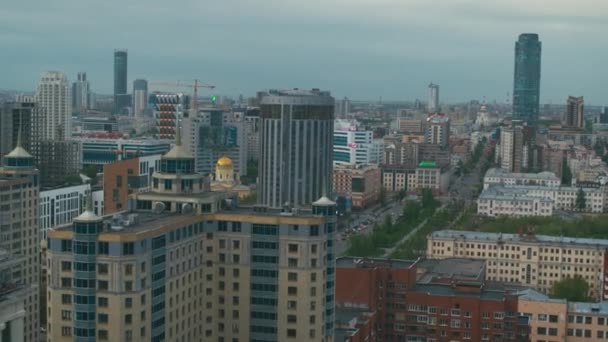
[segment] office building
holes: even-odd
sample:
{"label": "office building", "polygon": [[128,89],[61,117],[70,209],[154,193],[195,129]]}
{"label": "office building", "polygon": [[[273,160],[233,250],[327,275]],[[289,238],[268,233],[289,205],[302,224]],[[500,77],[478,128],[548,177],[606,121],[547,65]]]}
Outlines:
{"label": "office building", "polygon": [[412,172],[407,174],[407,190],[411,192],[421,192],[425,189],[431,190],[435,194],[445,194],[447,191],[449,183],[449,174],[446,168],[442,168],[437,162],[423,161],[419,163],[417,168]]}
{"label": "office building", "polygon": [[[336,317],[351,316],[354,310],[370,318],[366,326],[366,319],[362,320],[356,330],[363,330],[358,334],[371,335],[375,338],[370,340],[396,341],[528,341],[529,330],[527,318],[518,316],[518,294],[500,287],[482,282],[466,273],[464,279],[452,278],[449,274],[465,272],[470,263],[466,259],[464,264],[458,259],[436,268],[443,269],[444,274],[433,275],[434,270],[426,271],[423,262],[391,259],[342,257],[336,260]],[[433,278],[429,283],[425,278]]]}
{"label": "office building", "polygon": [[90,110],[90,85],[85,72],[79,72],[77,75],[77,81],[72,84],[72,108],[73,112],[79,114],[86,113],[89,108]]}
{"label": "office building", "polygon": [[439,85],[431,83],[428,86],[428,99],[427,112],[430,113],[438,113],[440,109],[439,106]]}
{"label": "office building", "polygon": [[[12,340],[14,328],[16,336],[23,336],[23,341],[38,341],[40,325],[39,316],[39,299],[38,284],[40,280],[40,240],[38,228],[38,202],[40,184],[38,170],[34,168],[34,159],[21,145],[19,139],[14,150],[4,157],[3,164],[0,170],[0,222],[1,239],[0,240],[0,249],[21,259],[18,265],[9,266],[10,277],[8,281],[24,287],[28,292],[24,295],[25,301],[20,300],[13,305],[23,305],[23,311],[16,312],[15,323],[3,327],[2,340]],[[6,320],[5,311],[15,309],[3,295],[0,301],[0,319]],[[3,287],[1,291],[11,290]]]}
{"label": "office building", "polygon": [[28,151],[32,151],[38,137],[35,133],[37,128],[39,116],[39,110],[32,97],[21,97],[12,102],[6,102],[0,106],[0,158],[14,149],[17,145],[17,139],[20,131],[21,133],[21,146]]}
{"label": "office building", "polygon": [[94,165],[101,169],[103,165],[122,160],[145,156],[157,155],[165,153],[170,150],[170,142],[166,141],[161,141],[153,139],[109,139],[87,138],[80,138],[76,140],[82,145],[82,162],[84,166]]}
{"label": "office building", "polygon": [[103,165],[104,213],[106,215],[126,210],[128,196],[133,193],[150,191],[152,182],[152,175],[156,172],[160,171],[160,160],[161,154],[149,155],[114,161]]}
{"label": "office building", "polygon": [[604,277],[608,264],[605,259],[608,240],[538,235],[531,231],[512,234],[476,232],[472,231],[440,230],[427,235],[427,257],[439,259],[456,257],[478,259],[485,260],[487,269],[486,280],[513,283],[533,288],[549,294],[555,282],[577,275],[581,276],[589,283],[589,295],[596,299],[608,299],[608,290],[604,288],[606,283]]}
{"label": "office building", "polygon": [[97,116],[95,117],[86,117],[82,118],[82,132],[85,133],[104,132],[111,133],[119,131],[119,126],[118,121],[114,116],[108,117],[103,117]]}
{"label": "office building", "polygon": [[582,96],[580,97],[569,96],[567,101],[566,110],[563,121],[563,126],[570,128],[585,129],[584,108],[584,99]]}
{"label": "office building", "polygon": [[123,50],[115,49],[114,52],[114,113],[120,113],[124,107],[130,107],[130,97],[127,88],[128,66],[128,54],[127,50]]}
{"label": "office building", "polygon": [[[178,135],[176,146],[161,159],[161,170],[153,174],[153,185],[150,192],[133,194],[129,199],[128,212],[106,219],[93,215],[91,207],[75,220],[73,226],[50,232],[47,259],[50,265],[48,290],[49,336],[52,341],[71,341],[82,338],[113,341],[285,341],[292,340],[333,341],[335,265],[334,249],[336,220],[334,203],[324,197],[312,204],[312,210],[303,210],[297,213],[283,213],[269,208],[247,209],[235,207],[231,194],[206,192],[202,186],[204,176],[194,172],[194,158],[180,145]],[[87,315],[77,313],[83,304],[88,305]],[[93,271],[81,272],[82,267]]]}
{"label": "office building", "polygon": [[197,114],[191,115],[182,121],[182,129],[184,140],[183,147],[195,157],[195,170],[200,173],[207,175],[214,173],[216,162],[225,155],[232,160],[235,171],[241,176],[246,175],[248,155],[246,123],[241,117],[235,117],[235,113],[226,111],[220,108],[199,108]]}
{"label": "office building", "polygon": [[439,145],[444,148],[448,148],[450,133],[450,120],[445,114],[441,113],[428,116],[424,125],[425,143]]}
{"label": "office building", "polygon": [[83,167],[82,150],[82,146],[80,142],[73,140],[60,141],[50,140],[40,141],[39,151],[40,155],[37,159],[37,165],[40,171],[41,188],[53,188],[64,185],[67,176],[78,176]]}
{"label": "office building", "polygon": [[561,184],[561,179],[552,172],[528,173],[519,173],[509,172],[499,168],[489,168],[484,177],[483,189],[487,189],[492,186],[497,185],[503,185],[507,187],[523,185],[527,185],[545,187],[559,187]]}
{"label": "office building", "polygon": [[133,83],[133,113],[135,117],[142,117],[147,107],[148,97],[148,84],[147,80],[143,79],[136,79]]}
{"label": "office building", "polygon": [[381,181],[381,170],[377,165],[365,164],[339,164],[333,168],[333,186],[334,194],[339,197],[345,197],[351,200],[353,208],[359,209],[363,209],[378,202],[382,186]]}
{"label": "office building", "polygon": [[520,126],[516,126],[512,127],[504,127],[501,129],[500,144],[500,165],[501,169],[507,172],[523,172],[523,161],[524,157],[523,154],[524,150],[523,143],[523,128]]}
{"label": "office building", "polygon": [[30,305],[27,301],[34,297],[34,293],[37,289],[31,285],[26,285],[20,282],[19,275],[24,263],[27,262],[27,258],[21,255],[12,255],[4,250],[0,250],[0,335],[3,341],[30,341],[33,335],[28,333],[26,327],[28,316],[27,310]]}
{"label": "office building", "polygon": [[351,164],[349,165],[364,164],[377,164],[382,163],[384,142],[380,139],[374,139],[374,132],[360,128],[356,122],[341,120],[334,121],[333,144],[333,164],[338,165]]}
{"label": "office building", "polygon": [[247,109],[245,114],[244,119],[245,128],[247,136],[247,159],[250,160],[258,161],[260,152],[259,150],[260,142],[260,113],[259,108]]}
{"label": "office building", "polygon": [[261,135],[258,192],[259,203],[273,208],[309,206],[312,202],[324,195],[331,194],[334,111],[334,100],[327,91],[294,89],[282,91],[272,90],[263,97],[261,103]]}
{"label": "office building", "polygon": [[91,189],[90,183],[89,184],[76,185],[58,188],[42,191],[40,191],[39,208],[39,212],[40,238],[46,240],[48,230],[71,223],[73,219],[81,214],[85,209],[84,201]]}
{"label": "office building", "polygon": [[[72,115],[70,86],[67,76],[60,72],[52,71],[42,73],[37,89],[35,97],[36,105],[40,107],[39,130],[37,133],[40,140],[66,140],[71,138],[71,116]],[[39,157],[39,153],[34,153],[35,157]]]}
{"label": "office building", "polygon": [[154,117],[156,121],[156,127],[158,134],[158,138],[162,140],[175,140],[176,126],[179,120],[187,117],[189,113],[190,99],[188,95],[178,94],[156,93],[150,96],[150,102],[154,109]]}
{"label": "office building", "polygon": [[423,134],[423,121],[419,119],[405,118],[397,118],[397,128],[400,133],[417,134]]}
{"label": "office building", "polygon": [[534,126],[538,123],[540,92],[541,64],[541,45],[538,34],[525,33],[520,35],[518,40],[515,44],[515,59],[514,78],[513,101],[513,119],[522,121],[526,123],[530,126]]}

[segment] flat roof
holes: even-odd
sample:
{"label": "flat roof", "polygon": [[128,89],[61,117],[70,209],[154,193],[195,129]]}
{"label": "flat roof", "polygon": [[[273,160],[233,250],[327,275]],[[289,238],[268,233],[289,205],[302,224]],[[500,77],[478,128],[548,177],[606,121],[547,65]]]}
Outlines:
{"label": "flat roof", "polygon": [[483,273],[485,269],[485,260],[464,258],[448,258],[444,259],[423,259],[418,262],[417,266],[419,271],[423,272],[417,278],[417,283],[431,283],[437,278],[450,278],[464,280],[483,281],[484,276]]}
{"label": "flat roof", "polygon": [[557,181],[561,180],[554,174],[556,173],[546,171],[538,173],[519,173],[509,172],[499,168],[491,168],[486,171],[485,177],[501,177],[506,178],[529,179],[546,180]]}
{"label": "flat roof", "polygon": [[484,242],[498,242],[498,241],[514,243],[524,243],[541,244],[554,245],[558,244],[583,246],[588,247],[608,247],[608,240],[603,239],[577,238],[560,236],[538,235],[525,235],[513,234],[471,231],[449,230],[438,230],[428,235],[433,238],[444,239],[466,240]]}
{"label": "flat roof", "polygon": [[336,259],[336,268],[371,268],[375,266],[384,266],[388,265],[392,268],[409,268],[418,262],[415,260],[390,259],[382,258],[367,258],[344,256],[346,257],[340,257]]}
{"label": "flat roof", "polygon": [[[529,191],[534,189],[518,187],[513,187],[493,186],[485,190],[479,195],[479,199],[492,199],[507,200],[530,201],[539,200],[545,202],[553,202],[553,200],[547,196],[539,195],[529,194]],[[546,190],[546,188],[541,188],[538,190]]]}
{"label": "flat roof", "polygon": [[503,300],[510,293],[503,289],[493,289],[485,286],[473,284],[471,287],[481,287],[481,290],[477,291],[466,291],[462,290],[457,286],[434,284],[417,284],[414,288],[409,291],[413,293],[425,293],[430,295],[443,296],[473,297],[488,300]]}
{"label": "flat roof", "polygon": [[591,303],[581,302],[569,302],[568,305],[568,313],[578,313],[589,314],[604,315],[608,315],[608,302]]}

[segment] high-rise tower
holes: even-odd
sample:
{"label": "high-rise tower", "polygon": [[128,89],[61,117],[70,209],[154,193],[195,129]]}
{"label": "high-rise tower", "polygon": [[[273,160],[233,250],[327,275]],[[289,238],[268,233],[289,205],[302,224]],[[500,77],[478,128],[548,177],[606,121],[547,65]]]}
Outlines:
{"label": "high-rise tower", "polygon": [[328,91],[295,89],[283,91],[271,90],[261,99],[260,172],[258,192],[260,204],[275,208],[286,206],[295,207],[308,206],[314,201],[324,195],[331,196],[332,163],[334,112],[334,100]]}
{"label": "high-rise tower", "polygon": [[74,112],[79,113],[85,113],[90,107],[89,102],[90,90],[89,83],[86,76],[86,72],[79,72],[77,76],[77,81],[73,83],[72,88],[72,108]]}
{"label": "high-rise tower", "polygon": [[142,117],[146,108],[147,104],[148,96],[148,82],[144,79],[136,79],[133,83],[133,113],[135,117]]}
{"label": "high-rise tower", "polygon": [[116,113],[120,111],[123,107],[128,107],[130,103],[129,98],[127,91],[127,50],[115,50],[114,53],[114,107]]}
{"label": "high-rise tower", "polygon": [[39,82],[36,94],[36,104],[40,107],[41,111],[39,126],[39,140],[64,140],[71,138],[71,114],[72,112],[70,94],[70,86],[67,76],[63,73],[55,71],[43,72]]}
{"label": "high-rise tower", "polygon": [[519,35],[519,39],[515,44],[515,58],[514,79],[513,102],[513,118],[517,120],[521,120],[531,126],[537,125],[539,111],[540,81],[541,71],[541,45],[538,34],[533,34],[527,33]]}
{"label": "high-rise tower", "polygon": [[439,110],[439,85],[431,83],[430,83],[428,87],[428,113],[437,113]]}
{"label": "high-rise tower", "polygon": [[584,99],[581,95],[581,97],[568,96],[566,110],[563,125],[570,128],[574,128],[583,129],[585,124],[584,115]]}

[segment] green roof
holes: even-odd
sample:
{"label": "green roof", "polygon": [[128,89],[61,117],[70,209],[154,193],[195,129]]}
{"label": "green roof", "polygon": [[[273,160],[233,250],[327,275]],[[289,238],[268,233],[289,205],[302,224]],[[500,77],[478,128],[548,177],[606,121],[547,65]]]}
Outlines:
{"label": "green roof", "polygon": [[421,162],[420,162],[418,166],[421,167],[437,167],[437,166],[436,162],[423,161]]}

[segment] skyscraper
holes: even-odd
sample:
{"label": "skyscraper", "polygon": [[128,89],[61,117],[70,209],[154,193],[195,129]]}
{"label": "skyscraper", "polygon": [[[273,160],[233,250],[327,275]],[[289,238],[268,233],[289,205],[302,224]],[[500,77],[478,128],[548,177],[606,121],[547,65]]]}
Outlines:
{"label": "skyscraper", "polygon": [[585,124],[584,115],[584,99],[582,96],[580,97],[569,96],[567,100],[566,112],[564,117],[563,124],[565,127],[583,129]]}
{"label": "skyscraper", "polygon": [[135,117],[139,117],[143,116],[145,110],[147,105],[148,95],[148,82],[144,79],[136,79],[133,83],[133,113]]}
{"label": "skyscraper", "polygon": [[539,111],[540,81],[541,73],[541,45],[538,34],[527,33],[519,35],[519,39],[515,44],[515,58],[514,79],[513,102],[513,118],[517,120],[521,120],[531,126],[537,125]]}
{"label": "skyscraper", "polygon": [[4,103],[0,108],[0,158],[7,154],[17,146],[17,141],[19,130],[21,133],[21,145],[28,151],[32,151],[32,147],[37,144],[34,139],[38,137],[34,132],[37,126],[38,116],[39,111],[34,101],[33,97],[23,96],[17,99],[13,102]]}
{"label": "skyscraper", "polygon": [[279,208],[285,205],[295,207],[307,206],[323,195],[331,196],[331,190],[334,113],[334,99],[328,91],[322,91],[318,89],[306,90],[293,89],[284,91],[274,90],[268,92],[261,100],[261,131],[258,198],[260,204],[273,208]]}
{"label": "skyscraper", "polygon": [[22,258],[21,264],[12,267],[12,278],[16,283],[27,286],[30,291],[23,304],[25,312],[20,313],[24,318],[20,323],[9,326],[3,326],[0,338],[12,341],[11,330],[15,329],[23,330],[23,341],[38,341],[39,325],[39,301],[38,284],[40,280],[40,243],[38,227],[38,211],[37,204],[39,196],[39,183],[38,170],[34,168],[33,157],[22,147],[19,138],[17,145],[3,160],[3,166],[0,170],[0,223],[2,230],[2,237],[0,241],[0,249]]}
{"label": "skyscraper", "polygon": [[439,85],[435,84],[431,82],[428,87],[428,113],[437,113],[439,110]]}
{"label": "skyscraper", "polygon": [[90,91],[90,87],[85,72],[79,72],[77,76],[77,81],[72,84],[72,108],[75,113],[85,113],[90,108],[89,104],[90,98],[89,99]]}
{"label": "skyscraper", "polygon": [[43,73],[39,82],[35,98],[38,106],[40,107],[41,112],[39,125],[40,127],[38,134],[40,140],[63,140],[71,138],[71,116],[72,112],[70,94],[70,85],[65,74],[57,71],[51,71]]}
{"label": "skyscraper", "polygon": [[115,113],[120,112],[124,107],[128,107],[130,103],[129,98],[127,91],[127,50],[118,50],[118,49],[114,51],[114,103]]}

